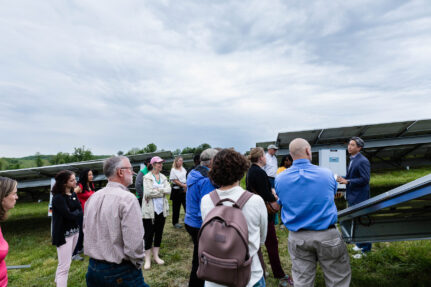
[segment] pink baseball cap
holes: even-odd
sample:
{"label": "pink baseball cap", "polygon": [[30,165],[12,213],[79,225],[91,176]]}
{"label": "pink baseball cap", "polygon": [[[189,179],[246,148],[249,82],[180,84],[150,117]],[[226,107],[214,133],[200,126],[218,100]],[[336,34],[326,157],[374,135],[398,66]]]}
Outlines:
{"label": "pink baseball cap", "polygon": [[158,163],[163,162],[164,162],[164,160],[158,156],[155,156],[151,159],[150,164]]}

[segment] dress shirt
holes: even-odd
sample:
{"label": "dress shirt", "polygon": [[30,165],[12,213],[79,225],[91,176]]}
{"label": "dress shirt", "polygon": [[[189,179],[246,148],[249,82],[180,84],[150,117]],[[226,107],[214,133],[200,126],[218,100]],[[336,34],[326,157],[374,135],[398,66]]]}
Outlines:
{"label": "dress shirt", "polygon": [[269,177],[271,177],[275,178],[277,174],[278,164],[278,163],[277,159],[275,155],[271,155],[268,153],[265,154],[266,160],[266,164],[263,168]]}
{"label": "dress shirt", "polygon": [[[248,233],[248,239],[249,253],[252,258],[251,271],[251,277],[249,282],[246,287],[254,286],[263,276],[263,271],[257,252],[261,245],[263,245],[266,239],[267,231],[267,211],[264,202],[260,196],[253,195],[242,208],[242,211],[247,221]],[[228,190],[222,190],[216,189],[220,199],[230,198],[235,201],[237,201],[244,191],[241,187],[236,186]],[[214,206],[209,194],[207,194],[202,198],[201,207],[202,218],[205,220],[205,218]],[[222,285],[212,282],[206,281],[205,286],[208,287],[218,287]],[[224,202],[223,205],[233,205],[229,202]]]}
{"label": "dress shirt", "polygon": [[319,167],[310,163],[309,159],[299,159],[294,161],[290,168],[278,175],[275,181],[276,192],[282,205],[281,219],[284,224],[290,231],[297,231],[301,229],[312,230],[325,230],[337,222],[337,211],[334,200],[334,196],[337,190],[337,183],[332,173],[329,169]]}
{"label": "dress shirt", "polygon": [[100,190],[90,197],[86,203],[86,211],[84,215],[84,222],[83,227],[84,235],[84,253],[93,259],[102,260],[112,263],[120,264],[124,260],[130,261],[136,268],[140,269],[144,259],[144,231],[141,218],[141,212],[137,198],[122,184],[114,182],[108,182],[107,186]]}

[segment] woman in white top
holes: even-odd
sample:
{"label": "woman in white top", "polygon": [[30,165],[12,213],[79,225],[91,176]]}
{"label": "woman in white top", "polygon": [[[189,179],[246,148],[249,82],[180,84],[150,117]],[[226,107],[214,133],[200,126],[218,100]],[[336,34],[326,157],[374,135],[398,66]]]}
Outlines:
{"label": "woman in white top", "polygon": [[[266,286],[262,267],[258,254],[259,247],[264,244],[266,238],[267,226],[267,211],[263,199],[257,195],[253,195],[246,203],[243,207],[242,211],[246,219],[248,228],[248,239],[249,253],[252,258],[251,271],[251,276],[247,287],[261,287]],[[213,159],[212,168],[209,173],[210,178],[217,186],[221,186],[216,191],[221,199],[228,198],[237,201],[244,191],[239,184],[240,181],[249,167],[249,163],[245,157],[232,149],[224,149],[217,153]],[[203,221],[214,205],[208,193],[203,198],[201,202],[201,212]],[[204,286],[208,287],[223,286],[213,282],[206,281]],[[232,204],[225,201],[223,204]]]}
{"label": "woman in white top", "polygon": [[179,217],[181,205],[183,204],[184,212],[186,208],[185,204],[187,187],[186,182],[186,176],[187,172],[183,165],[183,159],[181,156],[177,156],[174,160],[170,174],[169,178],[172,183],[172,192],[170,198],[172,201],[172,223],[175,228],[182,228],[182,226],[179,222]]}
{"label": "woman in white top", "polygon": [[[166,195],[171,194],[171,187],[166,176],[161,173],[163,165],[163,159],[157,156],[156,156],[151,159],[150,163],[154,168],[144,176],[143,183],[143,190],[144,199],[142,203],[142,208],[143,222],[145,233],[144,237],[145,245],[145,260],[144,269],[150,269],[151,263],[151,250],[153,253],[154,259],[157,264],[164,264],[163,260],[159,258],[159,253],[166,216],[168,216],[169,204]],[[153,239],[154,241],[154,248],[153,245]]]}

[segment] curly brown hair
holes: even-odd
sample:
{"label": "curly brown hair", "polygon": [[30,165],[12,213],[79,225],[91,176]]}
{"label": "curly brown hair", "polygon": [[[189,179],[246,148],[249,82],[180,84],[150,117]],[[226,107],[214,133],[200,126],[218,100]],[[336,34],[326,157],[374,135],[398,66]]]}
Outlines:
{"label": "curly brown hair", "polygon": [[209,177],[216,185],[221,186],[226,186],[234,184],[237,181],[241,180],[248,169],[250,164],[246,157],[232,149],[223,149],[214,156],[213,160],[212,167],[209,173]]}

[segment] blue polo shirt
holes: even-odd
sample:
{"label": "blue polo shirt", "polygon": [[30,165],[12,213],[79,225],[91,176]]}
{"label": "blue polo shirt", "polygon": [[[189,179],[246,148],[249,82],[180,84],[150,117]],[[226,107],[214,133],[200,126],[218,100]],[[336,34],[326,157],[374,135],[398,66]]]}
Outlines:
{"label": "blue polo shirt", "polygon": [[337,188],[337,183],[332,173],[329,169],[319,167],[310,163],[309,159],[299,159],[294,161],[292,166],[276,177],[275,182],[275,187],[279,200],[282,205],[281,218],[286,228],[292,231],[297,231],[301,229],[312,230],[324,230],[337,222],[337,210],[335,205],[334,198]]}

